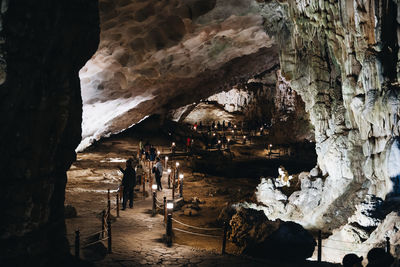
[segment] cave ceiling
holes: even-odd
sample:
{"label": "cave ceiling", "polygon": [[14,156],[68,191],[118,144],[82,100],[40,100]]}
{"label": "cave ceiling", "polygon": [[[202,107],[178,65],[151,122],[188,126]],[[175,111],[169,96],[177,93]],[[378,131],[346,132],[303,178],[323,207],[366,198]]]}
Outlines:
{"label": "cave ceiling", "polygon": [[[80,71],[83,105],[82,142],[77,149],[83,149],[99,138],[122,131],[152,114],[165,114],[170,110],[204,99],[217,92],[230,89],[234,85],[279,64],[277,41],[265,31],[265,19],[261,14],[262,8],[258,2],[252,0],[238,1],[219,0],[157,1],[123,0],[119,1],[99,0],[101,36],[98,50]],[[273,5],[279,12],[279,5]]]}

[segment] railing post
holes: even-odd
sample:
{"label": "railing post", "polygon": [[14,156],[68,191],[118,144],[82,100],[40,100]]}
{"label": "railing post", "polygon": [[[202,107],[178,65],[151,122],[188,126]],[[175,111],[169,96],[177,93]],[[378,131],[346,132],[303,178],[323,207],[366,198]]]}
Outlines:
{"label": "railing post", "polygon": [[320,229],[318,232],[318,262],[321,262],[322,260],[322,233]]}
{"label": "railing post", "polygon": [[107,251],[109,254],[112,253],[112,235],[111,226],[111,222],[110,218],[107,222],[108,238],[108,244]]}
{"label": "railing post", "polygon": [[101,237],[104,238],[104,234],[105,222],[105,215],[106,211],[104,209],[102,212],[102,227],[101,232],[102,230],[101,235]]}
{"label": "railing post", "polygon": [[179,186],[180,196],[182,199],[183,195],[183,178],[181,179],[180,177],[179,182]]}
{"label": "railing post", "polygon": [[75,258],[79,259],[80,257],[80,232],[78,228],[75,232]]}
{"label": "railing post", "polygon": [[171,246],[172,244],[172,214],[168,214],[167,216],[166,231],[166,242],[168,246]]}
{"label": "railing post", "polygon": [[391,245],[390,247],[390,239],[387,235],[386,240],[386,252],[387,254],[391,254],[390,249]]}
{"label": "railing post", "polygon": [[169,173],[168,176],[168,189],[172,188],[171,187],[171,173]]}
{"label": "railing post", "polygon": [[117,217],[121,217],[119,215],[119,191],[117,191],[116,198],[116,211]]}
{"label": "railing post", "polygon": [[222,254],[225,254],[226,245],[227,231],[227,222],[224,222],[223,229],[223,235],[222,250]]}
{"label": "railing post", "polygon": [[152,212],[152,216],[155,216],[156,212],[156,191],[154,191],[153,194],[153,199]]}
{"label": "railing post", "polygon": [[110,192],[110,189],[108,189],[107,198],[107,219],[110,215],[111,207]]}
{"label": "railing post", "polygon": [[143,179],[142,177],[143,183],[143,197],[147,196],[145,194],[146,192],[145,187],[146,177],[145,173],[142,175]]}
{"label": "railing post", "polygon": [[167,206],[166,208],[167,201],[165,195],[163,199],[164,209],[164,220],[165,224],[167,220]]}
{"label": "railing post", "polygon": [[[175,195],[175,182],[174,180],[173,183],[172,194],[172,198],[174,201]],[[175,176],[174,179],[175,180]]]}

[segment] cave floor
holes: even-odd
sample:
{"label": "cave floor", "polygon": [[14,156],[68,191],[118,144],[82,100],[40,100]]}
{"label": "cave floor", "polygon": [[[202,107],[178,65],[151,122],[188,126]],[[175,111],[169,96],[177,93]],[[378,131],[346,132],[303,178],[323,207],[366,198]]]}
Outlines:
{"label": "cave floor", "polygon": [[[136,187],[134,208],[120,211],[120,217],[116,219],[112,226],[113,239],[112,254],[105,255],[106,240],[102,245],[80,250],[82,258],[95,263],[96,266],[141,266],[145,265],[206,266],[294,266],[240,256],[236,256],[237,248],[231,242],[227,242],[227,255],[220,255],[221,250],[222,238],[195,236],[185,233],[174,231],[174,238],[172,247],[167,247],[164,243],[162,238],[165,233],[165,226],[163,222],[163,215],[151,216],[152,198],[148,196],[143,198],[142,188]],[[107,207],[107,189],[111,190],[112,216],[116,216],[115,205],[115,194],[123,175],[118,171],[117,165],[123,167],[126,159],[132,157],[132,153],[137,151],[137,142],[129,138],[107,139],[99,146],[86,152],[78,154],[77,160],[72,166],[68,173],[68,181],[66,191],[66,203],[76,207],[78,217],[66,219],[67,234],[70,244],[73,244],[75,230],[80,229],[84,247],[85,236],[101,230],[101,212]],[[179,161],[185,177],[183,196],[186,202],[196,196],[202,202],[197,216],[185,216],[183,210],[174,212],[173,218],[187,224],[206,228],[218,226],[217,219],[222,209],[229,203],[251,198],[259,179],[217,177],[194,172],[186,164],[187,157],[178,153],[175,159]],[[158,199],[162,199],[164,195],[171,199],[171,192],[167,185],[167,174],[165,171],[162,179],[164,190],[158,193]],[[187,231],[209,234],[209,232],[194,230],[175,223],[172,226]],[[212,235],[222,235],[222,231],[213,231]],[[168,147],[157,147],[162,151],[167,151]],[[305,266],[314,265],[317,263],[308,262]],[[146,191],[150,193],[150,188],[146,184]],[[71,248],[72,255],[74,250]]]}

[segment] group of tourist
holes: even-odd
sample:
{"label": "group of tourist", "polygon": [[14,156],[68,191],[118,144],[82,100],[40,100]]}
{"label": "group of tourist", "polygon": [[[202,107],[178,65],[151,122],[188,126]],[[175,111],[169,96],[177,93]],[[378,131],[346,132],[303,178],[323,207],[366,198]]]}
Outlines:
{"label": "group of tourist", "polygon": [[146,160],[152,161],[156,162],[151,172],[154,173],[157,185],[157,189],[160,191],[162,190],[162,186],[161,179],[163,171],[163,167],[160,159],[157,155],[157,151],[154,146],[147,141],[144,145],[142,139],[139,142],[139,157],[137,166],[134,169],[133,162],[134,162],[133,158],[129,158],[126,162],[126,168],[124,169],[118,166],[119,170],[123,173],[123,176],[119,190],[122,192],[123,199],[122,204],[122,210],[125,210],[129,201],[129,207],[133,208],[134,189],[137,184],[141,185],[145,173],[142,162],[142,157]]}
{"label": "group of tourist", "polygon": [[[368,252],[367,257],[368,263],[365,267],[389,267],[393,265],[394,260],[393,256],[389,253],[388,253],[382,248],[373,248]],[[353,253],[345,255],[342,261],[342,265],[345,267],[363,267],[362,263],[363,257],[360,257]]]}

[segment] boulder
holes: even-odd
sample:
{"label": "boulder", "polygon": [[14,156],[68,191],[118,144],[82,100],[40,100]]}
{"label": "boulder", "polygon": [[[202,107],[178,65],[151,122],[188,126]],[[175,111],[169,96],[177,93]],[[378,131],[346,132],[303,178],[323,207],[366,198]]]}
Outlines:
{"label": "boulder", "polygon": [[77,212],[75,207],[71,205],[65,205],[64,210],[64,217],[67,218],[76,218],[77,216]]}
{"label": "boulder", "polygon": [[286,222],[278,220],[274,221],[270,221],[265,215],[263,211],[259,211],[251,209],[240,208],[236,214],[232,216],[230,223],[229,239],[238,246],[241,252],[250,256],[289,261],[303,261],[312,256],[316,243],[312,235],[299,224],[292,222]]}

